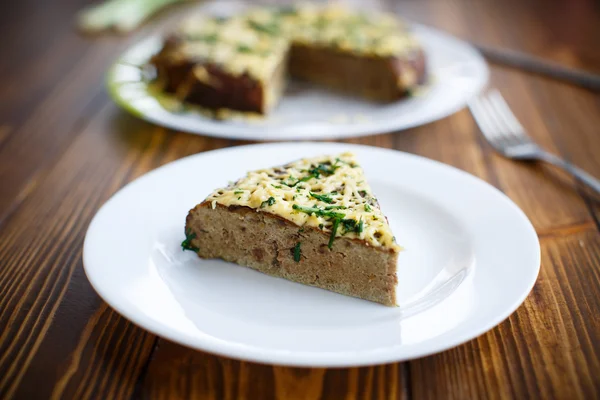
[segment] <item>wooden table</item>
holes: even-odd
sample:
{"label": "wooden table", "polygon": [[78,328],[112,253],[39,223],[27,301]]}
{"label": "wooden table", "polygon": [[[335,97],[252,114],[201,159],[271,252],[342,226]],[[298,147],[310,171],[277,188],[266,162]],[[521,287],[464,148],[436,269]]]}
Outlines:
{"label": "wooden table", "polygon": [[[3,79],[0,88],[0,398],[42,399],[51,398],[175,398],[252,399],[287,398],[360,399],[600,398],[600,202],[570,177],[546,165],[517,163],[499,157],[484,141],[466,109],[435,123],[402,132],[354,139],[347,142],[394,148],[448,163],[484,179],[503,191],[525,211],[537,230],[542,248],[542,270],[532,293],[514,315],[487,334],[449,351],[409,362],[366,368],[334,369],[281,368],[236,361],[184,348],[140,329],[108,307],[92,289],[83,272],[81,252],[86,227],[101,204],[126,183],[152,169],[186,155],[245,143],[180,133],[147,124],[122,112],[110,101],[102,84],[107,65],[127,44],[152,29],[152,23],[130,37],[82,37],[73,30],[73,15],[87,2],[75,0],[24,0],[3,3],[0,15],[0,75]],[[430,1],[383,3],[388,8],[471,41],[525,51],[570,66],[600,73],[600,11],[593,0],[551,1]],[[600,177],[600,98],[598,93],[499,66],[492,66],[491,85],[499,88],[533,138],[548,149],[571,160]]]}

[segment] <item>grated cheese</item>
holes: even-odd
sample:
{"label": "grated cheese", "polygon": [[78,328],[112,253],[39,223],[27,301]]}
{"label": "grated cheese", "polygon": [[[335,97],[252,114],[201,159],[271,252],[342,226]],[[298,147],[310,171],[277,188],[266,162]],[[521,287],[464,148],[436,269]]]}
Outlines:
{"label": "grated cheese", "polygon": [[[337,156],[325,156],[300,160],[283,166],[249,172],[245,177],[226,187],[215,190],[206,200],[210,202],[214,209],[216,203],[225,206],[245,206],[282,217],[298,225],[319,228],[330,234],[337,218],[339,225],[334,237],[344,237],[364,240],[372,246],[388,248],[396,251],[400,250],[384,215],[381,211],[361,168],[357,163],[355,155],[351,153],[344,153]],[[323,212],[313,212],[319,209]]]}
{"label": "grated cheese", "polygon": [[275,7],[255,7],[245,12],[225,19],[203,15],[190,16],[178,27],[177,34],[186,42],[170,55],[175,59],[194,59],[216,64],[233,75],[247,74],[262,82],[269,80],[277,66],[283,61],[291,45],[298,44],[327,47],[340,51],[362,56],[391,57],[409,54],[420,49],[420,44],[401,21],[392,14],[384,13],[362,13],[338,4],[317,5],[308,3],[289,8]]}

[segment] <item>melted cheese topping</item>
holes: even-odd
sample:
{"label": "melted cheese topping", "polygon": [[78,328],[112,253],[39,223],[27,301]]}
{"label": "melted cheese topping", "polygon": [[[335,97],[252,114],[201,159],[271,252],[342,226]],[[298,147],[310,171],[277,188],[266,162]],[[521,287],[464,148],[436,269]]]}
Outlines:
{"label": "melted cheese topping", "polygon": [[189,59],[204,63],[209,63],[217,65],[233,75],[247,74],[262,82],[270,79],[276,68],[284,58],[289,46],[289,41],[285,36],[277,35],[265,30],[255,29],[259,25],[246,15],[240,15],[223,20],[217,18],[201,17],[192,17],[183,22],[176,34],[185,40],[171,56],[175,59]]}
{"label": "melted cheese topping", "polygon": [[402,55],[413,52],[420,48],[420,44],[403,23],[392,14],[371,12],[367,13],[353,10],[338,3],[331,3],[324,6],[312,4],[304,4],[296,7],[293,13],[284,20],[284,24],[290,27],[289,30],[292,41],[313,46],[320,46],[332,48],[345,52],[365,56],[389,57]]}
{"label": "melted cheese topping", "polygon": [[215,191],[205,200],[210,202],[214,209],[218,203],[224,206],[245,206],[282,217],[300,226],[308,226],[318,228],[331,235],[335,230],[335,237],[344,237],[364,240],[370,245],[399,251],[400,247],[396,243],[386,218],[379,208],[377,200],[373,195],[364,175],[362,168],[358,165],[354,153],[344,153],[337,156],[326,156],[301,160],[279,167],[249,172],[245,177],[226,187]]}
{"label": "melted cheese topping", "polygon": [[388,57],[398,56],[412,53],[420,48],[418,41],[394,15],[383,13],[362,13],[334,3],[326,5],[304,4],[289,8],[273,7],[256,7],[238,15],[227,18],[203,16],[193,16],[184,21],[175,33],[186,41],[171,56],[177,59],[191,59],[214,64],[235,75],[247,74],[260,81],[268,80],[275,69],[284,58],[291,44],[296,43],[333,48],[339,51],[365,56]]}

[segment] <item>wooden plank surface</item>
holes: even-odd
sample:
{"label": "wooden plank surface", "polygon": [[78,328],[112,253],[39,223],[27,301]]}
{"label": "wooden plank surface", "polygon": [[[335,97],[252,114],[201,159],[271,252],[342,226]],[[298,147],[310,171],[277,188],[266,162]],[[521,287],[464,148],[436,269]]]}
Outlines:
{"label": "wooden plank surface", "polygon": [[[185,134],[156,127],[124,114],[110,102],[102,86],[103,73],[111,61],[132,37],[87,38],[78,36],[71,25],[74,13],[87,3],[79,0],[59,0],[50,7],[38,0],[13,1],[0,16],[0,32],[13,40],[0,41],[0,71],[5,79],[0,91],[0,398],[212,398],[399,399],[422,398],[600,398],[600,200],[563,172],[544,165],[515,163],[499,157],[482,139],[469,113],[464,110],[443,120],[403,132],[349,140],[418,154],[456,166],[491,183],[511,197],[532,220],[542,243],[542,270],[532,294],[515,314],[485,335],[449,351],[414,361],[368,368],[326,369],[284,368],[241,362],[194,351],[159,338],[126,321],[99,299],[82,272],[81,247],[87,225],[101,204],[126,183],[152,169],[189,154],[247,143]],[[591,0],[481,2],[428,0],[417,2],[381,2],[385,8],[396,10],[415,20],[442,28],[464,39],[526,51],[574,67],[600,72],[600,57],[596,38],[600,37],[600,12]],[[505,67],[492,66],[491,85],[499,88],[525,127],[538,143],[600,176],[600,97],[595,93]]]}

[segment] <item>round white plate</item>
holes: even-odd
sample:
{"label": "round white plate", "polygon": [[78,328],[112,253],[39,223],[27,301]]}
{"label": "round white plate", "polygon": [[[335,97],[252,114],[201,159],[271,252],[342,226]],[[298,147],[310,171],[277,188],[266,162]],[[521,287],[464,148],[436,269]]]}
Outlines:
{"label": "round white plate", "polygon": [[[116,310],[140,326],[165,338],[198,349],[235,358],[267,363],[304,366],[352,366],[392,362],[423,356],[450,348],[482,334],[509,316],[524,300],[536,280],[540,263],[540,249],[535,231],[522,211],[503,194],[488,184],[466,173],[443,164],[405,153],[366,146],[325,143],[284,144],[280,143],[239,147],[198,154],[166,165],[130,183],[106,203],[92,221],[85,240],[83,257],[86,274],[99,295]],[[273,166],[303,157],[355,151],[399,242],[406,250],[400,254],[398,267],[400,307],[393,308],[268,276],[244,267],[218,260],[203,260],[180,248],[187,212],[214,189],[240,177],[248,170]]]}
{"label": "round white plate", "polygon": [[[488,70],[485,61],[473,47],[447,34],[421,25],[412,24],[413,31],[420,40],[426,52],[430,83],[422,94],[385,105],[373,103],[350,97],[341,96],[309,85],[291,82],[278,107],[262,120],[217,121],[192,110],[173,112],[149,92],[149,79],[140,66],[146,65],[150,57],[160,49],[163,35],[156,35],[139,42],[123,54],[111,68],[108,74],[108,88],[114,100],[123,107],[139,117],[156,124],[197,134],[246,140],[309,140],[361,136],[401,130],[435,121],[462,109],[472,97],[479,93],[488,80]],[[244,4],[221,1],[217,3],[207,3],[199,9],[212,13],[230,14]]]}

